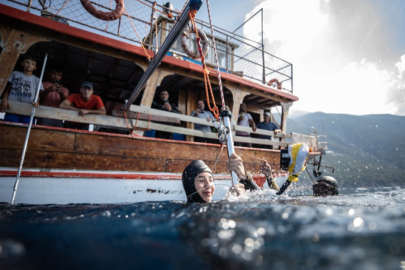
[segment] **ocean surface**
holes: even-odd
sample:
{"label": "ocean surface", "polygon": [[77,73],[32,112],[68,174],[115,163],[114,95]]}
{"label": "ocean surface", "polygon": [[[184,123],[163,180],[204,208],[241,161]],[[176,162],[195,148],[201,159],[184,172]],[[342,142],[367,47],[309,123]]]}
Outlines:
{"label": "ocean surface", "polygon": [[361,188],[340,191],[345,195],[323,198],[299,195],[290,192],[288,196],[277,196],[269,190],[258,194],[249,194],[243,198],[206,204],[189,204],[178,201],[149,202],[119,205],[20,205],[0,204],[0,269],[211,269],[405,269],[405,189],[399,186],[379,189]]}

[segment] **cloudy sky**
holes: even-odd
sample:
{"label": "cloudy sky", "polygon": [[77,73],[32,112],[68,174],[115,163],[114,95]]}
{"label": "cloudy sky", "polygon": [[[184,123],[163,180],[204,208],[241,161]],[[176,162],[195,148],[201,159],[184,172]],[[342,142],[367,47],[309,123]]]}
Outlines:
{"label": "cloudy sky", "polygon": [[[264,28],[265,50],[292,63],[294,67],[294,94],[301,98],[291,109],[311,112],[320,111],[331,113],[340,113],[360,115],[369,114],[390,114],[405,115],[405,0],[255,0],[236,0],[231,1],[220,0],[216,1],[210,0],[213,24],[231,31],[235,30],[246,19],[262,8],[264,12]],[[256,20],[252,20],[243,27],[243,34],[251,39],[260,41],[260,17]],[[197,17],[205,21],[207,14],[205,2]],[[185,1],[171,1],[179,10]]]}
{"label": "cloudy sky", "polygon": [[[293,64],[294,70],[294,94],[301,99],[292,106],[291,111],[298,111],[354,114],[358,115],[371,114],[390,114],[405,115],[405,0],[231,0],[210,0],[213,24],[229,31],[233,31],[259,10],[263,8],[265,50]],[[253,40],[261,41],[260,30],[260,16],[256,16],[237,32]],[[183,7],[185,0],[160,0],[161,4],[170,1],[178,11]],[[208,21],[206,1],[198,13],[197,18]]]}

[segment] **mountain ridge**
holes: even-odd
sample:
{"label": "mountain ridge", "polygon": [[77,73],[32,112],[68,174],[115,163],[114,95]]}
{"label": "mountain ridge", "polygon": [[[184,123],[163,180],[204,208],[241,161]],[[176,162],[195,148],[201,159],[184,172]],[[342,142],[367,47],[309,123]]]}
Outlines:
{"label": "mountain ridge", "polygon": [[323,158],[324,164],[334,166],[336,170],[335,178],[346,186],[350,187],[365,186],[398,185],[403,186],[404,182],[401,178],[405,171],[405,140],[403,140],[403,134],[405,134],[405,116],[392,115],[388,114],[359,115],[339,114],[331,114],[320,112],[316,112],[288,118],[287,123],[287,132],[295,132],[303,134],[308,134],[316,130],[318,134],[324,134],[328,143],[328,148],[335,153],[327,155]]}

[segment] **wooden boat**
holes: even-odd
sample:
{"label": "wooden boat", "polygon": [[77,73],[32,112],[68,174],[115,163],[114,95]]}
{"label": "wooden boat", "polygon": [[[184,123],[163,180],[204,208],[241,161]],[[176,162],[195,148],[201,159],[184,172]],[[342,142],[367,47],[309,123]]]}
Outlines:
{"label": "wooden boat", "polygon": [[[35,125],[32,128],[15,203],[40,204],[92,203],[121,203],[154,200],[186,200],[180,179],[182,171],[192,160],[201,159],[213,168],[217,185],[216,197],[222,197],[232,182],[226,167],[227,153],[219,143],[194,143],[194,136],[216,139],[217,133],[205,133],[192,129],[195,123],[208,125],[214,128],[213,123],[189,116],[196,107],[195,102],[200,98],[206,101],[203,70],[199,61],[191,58],[175,44],[149,79],[143,92],[132,104],[125,116],[122,110],[124,103],[148,66],[147,55],[153,56],[158,46],[162,44],[176,20],[164,13],[150,20],[157,11],[139,2],[133,1],[126,3],[126,12],[118,20],[107,22],[98,19],[87,13],[78,1],[71,1],[64,6],[64,1],[52,1],[52,6],[45,6],[43,1],[31,1],[15,0],[0,4],[0,31],[2,51],[0,55],[0,89],[2,94],[10,73],[19,67],[20,57],[24,54],[32,54],[42,59],[47,52],[50,60],[47,66],[58,65],[64,66],[63,83],[72,93],[79,91],[81,81],[93,81],[96,94],[101,96],[107,110],[107,116],[95,115],[78,116],[77,112],[41,106],[36,111],[35,116],[54,119],[60,119],[91,124],[95,127],[93,131],[85,131]],[[294,141],[299,137],[317,149],[314,137],[286,134],[288,108],[299,98],[293,95],[292,70],[291,64],[261,50],[250,41],[219,28],[214,28],[221,64],[220,68],[226,105],[230,107],[234,120],[238,115],[242,100],[248,101],[248,110],[256,122],[262,120],[263,109],[281,108],[280,127],[283,132],[273,140],[258,139],[256,134],[275,135],[270,131],[258,130],[254,132],[249,128],[237,126],[232,119],[233,129],[251,132],[252,138],[234,136],[234,142],[250,142],[260,146],[253,148],[235,147],[235,151],[243,158],[246,169],[252,171],[255,181],[262,187],[266,185],[264,176],[259,172],[260,159],[266,159],[274,168],[278,168],[281,148]],[[0,157],[0,202],[10,202],[28,125],[0,121],[0,148],[3,153]],[[150,108],[157,92],[166,88],[170,94],[170,101],[176,103],[183,114],[175,114]],[[216,103],[221,106],[218,75],[214,68],[212,51],[207,61],[212,73],[211,80]],[[31,105],[11,102],[11,109],[7,112],[25,115],[31,115]],[[178,139],[171,140],[152,138],[150,129],[176,133]],[[139,43],[131,27],[134,23],[140,28],[148,30],[143,37],[144,45]],[[113,10],[108,5],[109,1],[100,1],[98,8],[107,11]],[[282,88],[266,84],[273,79],[282,84]],[[198,21],[199,28],[208,28],[206,22]],[[274,149],[263,149],[267,145],[273,145]],[[156,9],[166,9],[155,4]]]}

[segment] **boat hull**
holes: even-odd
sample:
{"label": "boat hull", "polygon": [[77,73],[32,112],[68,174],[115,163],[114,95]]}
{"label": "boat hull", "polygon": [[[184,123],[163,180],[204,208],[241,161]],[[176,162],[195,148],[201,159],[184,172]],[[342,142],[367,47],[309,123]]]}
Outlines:
{"label": "boat hull", "polygon": [[[85,204],[89,203],[94,204],[105,204],[128,203],[151,201],[165,201],[169,200],[186,201],[186,196],[182,184],[180,174],[138,174],[119,172],[74,172],[58,171],[52,172],[30,171],[24,171],[20,179],[15,201],[16,204]],[[11,202],[17,171],[4,169],[0,171],[0,202]],[[224,198],[232,184],[231,175],[214,175],[216,189],[213,200],[220,200]],[[263,188],[268,188],[267,184],[262,176],[255,176],[255,180]]]}
{"label": "boat hull", "polygon": [[[213,169],[216,185],[215,200],[223,199],[232,182],[227,167],[227,150],[216,144],[199,143],[130,136],[97,132],[81,131],[50,127],[34,126],[30,138],[16,197],[16,203],[33,204],[105,203],[129,203],[147,201],[178,200],[186,200],[181,181],[181,173],[192,160],[201,159]],[[4,153],[0,157],[0,202],[11,202],[12,195],[27,129],[25,124],[7,123],[2,122],[0,126],[0,150]],[[264,177],[260,172],[260,160],[264,158],[270,162],[275,168],[279,168],[279,151],[235,147],[236,153],[243,158],[245,168],[251,172],[261,188],[266,182]]]}

